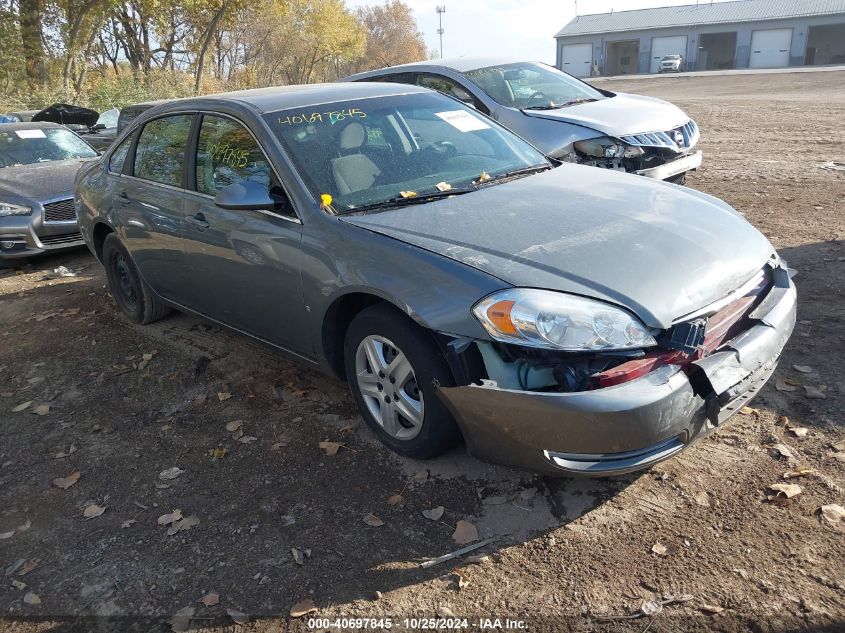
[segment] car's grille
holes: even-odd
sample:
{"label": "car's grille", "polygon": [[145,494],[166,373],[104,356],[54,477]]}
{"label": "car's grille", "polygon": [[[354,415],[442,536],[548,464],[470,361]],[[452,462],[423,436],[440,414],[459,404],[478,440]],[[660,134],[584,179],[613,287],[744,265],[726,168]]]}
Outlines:
{"label": "car's grille", "polygon": [[76,232],[72,233],[46,236],[38,236],[41,243],[45,245],[54,245],[65,244],[80,241],[82,240],[82,236],[80,232]]}
{"label": "car's grille", "polygon": [[77,220],[74,202],[72,198],[50,203],[44,205],[44,222],[62,222],[73,221]]}
{"label": "car's grille", "polygon": [[698,141],[700,136],[698,127],[691,118],[687,123],[680,127],[664,132],[646,133],[619,137],[621,140],[633,146],[658,147],[663,147],[671,149],[677,152],[684,151],[693,147]]}

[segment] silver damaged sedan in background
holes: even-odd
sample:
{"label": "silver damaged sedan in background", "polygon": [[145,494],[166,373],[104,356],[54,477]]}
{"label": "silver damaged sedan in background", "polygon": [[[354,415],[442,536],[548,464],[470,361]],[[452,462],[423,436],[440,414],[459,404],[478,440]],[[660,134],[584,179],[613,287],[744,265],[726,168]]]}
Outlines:
{"label": "silver damaged sedan in background", "polygon": [[450,60],[434,60],[385,68],[350,76],[343,81],[381,81],[413,84],[438,90],[474,107],[523,137],[548,156],[565,161],[618,170],[682,184],[686,173],[702,165],[702,153],[694,149],[699,139],[699,131],[695,122],[676,106],[656,98],[614,92],[596,88],[553,67],[537,62],[518,62],[489,58],[458,58]]}

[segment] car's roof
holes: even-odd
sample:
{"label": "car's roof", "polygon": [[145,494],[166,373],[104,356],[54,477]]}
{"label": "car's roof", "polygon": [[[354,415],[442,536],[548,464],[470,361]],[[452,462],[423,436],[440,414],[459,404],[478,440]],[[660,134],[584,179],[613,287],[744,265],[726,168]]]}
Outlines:
{"label": "car's roof", "polygon": [[44,122],[19,122],[15,123],[0,123],[0,131],[9,131],[18,130],[37,129],[62,128],[66,127],[58,123]]}
{"label": "car's roof", "polygon": [[200,96],[192,98],[175,100],[167,103],[171,105],[178,104],[178,107],[191,107],[195,104],[206,104],[210,101],[230,101],[245,104],[262,113],[292,108],[310,107],[332,102],[377,97],[392,96],[413,93],[427,93],[429,89],[403,84],[375,83],[331,83],[321,84],[293,85],[254,89]]}
{"label": "car's roof", "polygon": [[525,60],[502,57],[459,57],[455,58],[438,59],[415,62],[359,73],[346,78],[351,79],[382,75],[404,70],[408,71],[429,68],[443,68],[461,72],[466,72],[482,68],[518,63],[535,63]]}

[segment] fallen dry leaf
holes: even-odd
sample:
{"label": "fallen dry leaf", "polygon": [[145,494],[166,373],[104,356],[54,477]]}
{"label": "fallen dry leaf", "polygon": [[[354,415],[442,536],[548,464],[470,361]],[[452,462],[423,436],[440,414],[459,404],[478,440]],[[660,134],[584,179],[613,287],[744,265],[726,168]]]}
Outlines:
{"label": "fallen dry leaf", "polygon": [[74,444],[71,444],[67,451],[61,451],[55,454],[54,459],[62,459],[67,457],[75,453],[77,449]]}
{"label": "fallen dry leaf", "polygon": [[291,548],[291,553],[293,558],[296,563],[300,565],[304,565],[304,556],[301,550],[297,548]]}
{"label": "fallen dry leaf", "polygon": [[803,438],[807,436],[809,429],[802,427],[790,427],[788,430],[790,433],[799,438]]}
{"label": "fallen dry leaf", "polygon": [[805,393],[805,397],[809,399],[825,399],[826,395],[823,390],[815,387],[808,386],[804,386]]}
{"label": "fallen dry leaf", "polygon": [[227,423],[225,427],[228,432],[234,432],[242,428],[243,422],[242,420],[235,420]]}
{"label": "fallen dry leaf", "polygon": [[771,499],[777,497],[784,497],[788,499],[799,495],[802,491],[801,487],[796,484],[789,484],[777,483],[769,486],[769,489],[775,491],[776,494],[769,497]]}
{"label": "fallen dry leaf", "polygon": [[471,543],[479,539],[477,529],[472,523],[463,520],[459,520],[456,525],[452,538],[456,543],[462,545]]}
{"label": "fallen dry leaf", "polygon": [[32,405],[32,401],[27,401],[25,402],[20,404],[16,406],[11,410],[14,412],[20,412],[25,410],[31,406]]}
{"label": "fallen dry leaf", "polygon": [[21,590],[25,589],[27,587],[26,583],[24,583],[18,580],[14,579],[11,580],[11,585],[16,589]]}
{"label": "fallen dry leaf", "polygon": [[12,531],[0,533],[0,540],[6,540],[14,536],[16,532],[14,531],[16,530],[12,530]]}
{"label": "fallen dry leaf", "polygon": [[783,474],[783,479],[789,479],[816,474],[816,469],[808,467],[800,467],[796,469],[788,471]]}
{"label": "fallen dry leaf", "polygon": [[232,396],[233,395],[229,392],[219,392],[217,393],[218,399],[220,402],[225,401],[231,398]]}
{"label": "fallen dry leaf", "polygon": [[220,598],[219,594],[213,592],[209,593],[202,597],[200,601],[207,607],[211,607],[219,604],[219,598]]}
{"label": "fallen dry leaf", "polygon": [[136,519],[128,519],[130,520],[123,521],[121,524],[121,528],[124,529],[128,528],[135,523],[136,523]]}
{"label": "fallen dry leaf", "polygon": [[348,425],[341,428],[338,432],[342,435],[347,435],[353,432],[354,432],[357,427],[357,423],[353,423],[353,424]]}
{"label": "fallen dry leaf", "polygon": [[41,559],[32,559],[25,562],[20,568],[17,572],[17,576],[25,576],[39,566]]}
{"label": "fallen dry leaf", "polygon": [[71,472],[67,477],[53,479],[52,482],[54,486],[65,490],[72,486],[80,479],[81,474],[79,470]]}
{"label": "fallen dry leaf", "polygon": [[651,551],[660,556],[668,556],[676,552],[676,548],[670,545],[668,546],[658,542],[651,548]]}
{"label": "fallen dry leaf", "polygon": [[840,525],[845,523],[845,509],[843,506],[836,504],[830,504],[819,507],[819,512],[822,517],[829,522],[835,525]]}
{"label": "fallen dry leaf", "polygon": [[470,579],[468,575],[461,570],[456,568],[454,571],[458,577],[457,586],[458,590],[462,590],[470,584]]}
{"label": "fallen dry leaf", "polygon": [[314,601],[310,599],[306,599],[292,606],[289,613],[291,618],[299,618],[312,613],[316,613],[317,609]]}
{"label": "fallen dry leaf", "polygon": [[101,516],[105,511],[107,507],[100,506],[95,504],[91,504],[86,506],[83,512],[83,516],[87,519],[89,519]]}
{"label": "fallen dry leaf", "polygon": [[218,460],[223,459],[228,452],[225,447],[217,447],[209,451],[209,452],[213,459]]}
{"label": "fallen dry leaf", "polygon": [[247,435],[242,435],[242,436],[238,438],[239,443],[249,444],[259,439],[255,436]]}
{"label": "fallen dry leaf", "polygon": [[455,616],[454,612],[449,608],[445,606],[438,606],[435,611],[437,616],[442,619],[454,618]]}
{"label": "fallen dry leaf", "polygon": [[23,598],[23,602],[29,605],[33,606],[37,606],[42,604],[40,597],[36,594],[31,592],[27,592]]}
{"label": "fallen dry leaf", "polygon": [[403,504],[405,500],[404,499],[401,494],[395,494],[390,496],[387,500],[387,504],[391,506],[395,506]]}
{"label": "fallen dry leaf", "polygon": [[754,414],[758,412],[758,409],[748,406],[743,406],[738,413],[746,415],[750,415]]}
{"label": "fallen dry leaf", "polygon": [[703,603],[699,606],[699,610],[703,612],[711,615],[715,615],[720,613],[724,611],[724,608],[719,606]]}
{"label": "fallen dry leaf", "polygon": [[188,630],[190,623],[190,621],[195,612],[194,608],[189,606],[178,610],[170,620],[171,630],[175,633],[183,632]]}
{"label": "fallen dry leaf", "polygon": [[662,603],[658,601],[643,601],[640,608],[640,612],[645,616],[649,617],[657,615],[661,613],[663,609]]}
{"label": "fallen dry leaf", "polygon": [[476,554],[466,558],[466,562],[473,564],[481,564],[489,560],[489,555],[485,554]]}
{"label": "fallen dry leaf", "polygon": [[373,514],[369,513],[363,517],[363,522],[368,525],[375,527],[378,527],[384,525],[384,522],[379,518]]}
{"label": "fallen dry leaf", "polygon": [[779,391],[788,392],[792,392],[796,391],[797,387],[793,385],[782,379],[778,379],[775,383],[775,388]]}
{"label": "fallen dry leaf", "polygon": [[326,456],[333,456],[337,454],[340,447],[345,444],[335,442],[327,441],[320,441],[319,444],[319,448],[325,451]]}
{"label": "fallen dry leaf", "polygon": [[796,371],[803,373],[812,373],[813,371],[812,367],[804,365],[800,365],[794,364],[793,367]]}
{"label": "fallen dry leaf", "polygon": [[794,454],[791,449],[787,446],[779,443],[774,445],[770,447],[770,451],[775,453],[776,456],[780,456],[785,457],[788,459],[794,459]]}
{"label": "fallen dry leaf", "polygon": [[194,515],[191,515],[171,524],[167,531],[167,535],[170,536],[182,531],[186,531],[200,524],[200,520],[198,516]]}
{"label": "fallen dry leaf", "polygon": [[182,519],[182,515],[181,510],[177,509],[168,514],[161,515],[157,520],[158,525],[162,526],[174,523]]}
{"label": "fallen dry leaf", "polygon": [[229,616],[237,625],[245,625],[248,621],[248,616],[243,613],[233,609],[227,608],[226,611]]}
{"label": "fallen dry leaf", "polygon": [[38,405],[32,409],[32,413],[41,416],[48,414],[50,412],[51,408],[49,404],[44,403]]}
{"label": "fallen dry leaf", "polygon": [[436,521],[440,519],[443,516],[445,509],[443,506],[438,506],[427,510],[423,510],[422,514],[425,518]]}
{"label": "fallen dry leaf", "polygon": [[159,478],[163,480],[173,480],[177,478],[186,471],[174,466],[163,471],[159,473]]}

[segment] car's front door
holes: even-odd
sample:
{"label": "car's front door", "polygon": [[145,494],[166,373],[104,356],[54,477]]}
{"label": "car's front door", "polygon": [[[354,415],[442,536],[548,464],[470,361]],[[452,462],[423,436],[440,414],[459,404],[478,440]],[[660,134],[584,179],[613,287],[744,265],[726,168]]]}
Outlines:
{"label": "car's front door", "polygon": [[158,295],[179,302],[187,273],[182,241],[184,169],[187,147],[195,116],[191,114],[177,114],[154,119],[144,125],[138,137],[134,154],[129,156],[122,175],[114,178],[112,190],[113,204],[123,239],[142,276]]}
{"label": "car's front door", "polygon": [[[300,279],[300,245],[302,226],[275,172],[255,138],[240,121],[225,115],[203,114],[197,135],[195,169],[189,170],[191,181],[185,199],[185,220],[184,243],[191,278],[188,306],[214,319],[294,351],[309,352],[310,345],[303,317],[304,309]],[[228,210],[217,206],[213,199],[223,187],[245,180],[256,181],[267,187],[278,203],[274,212],[255,210]]]}

